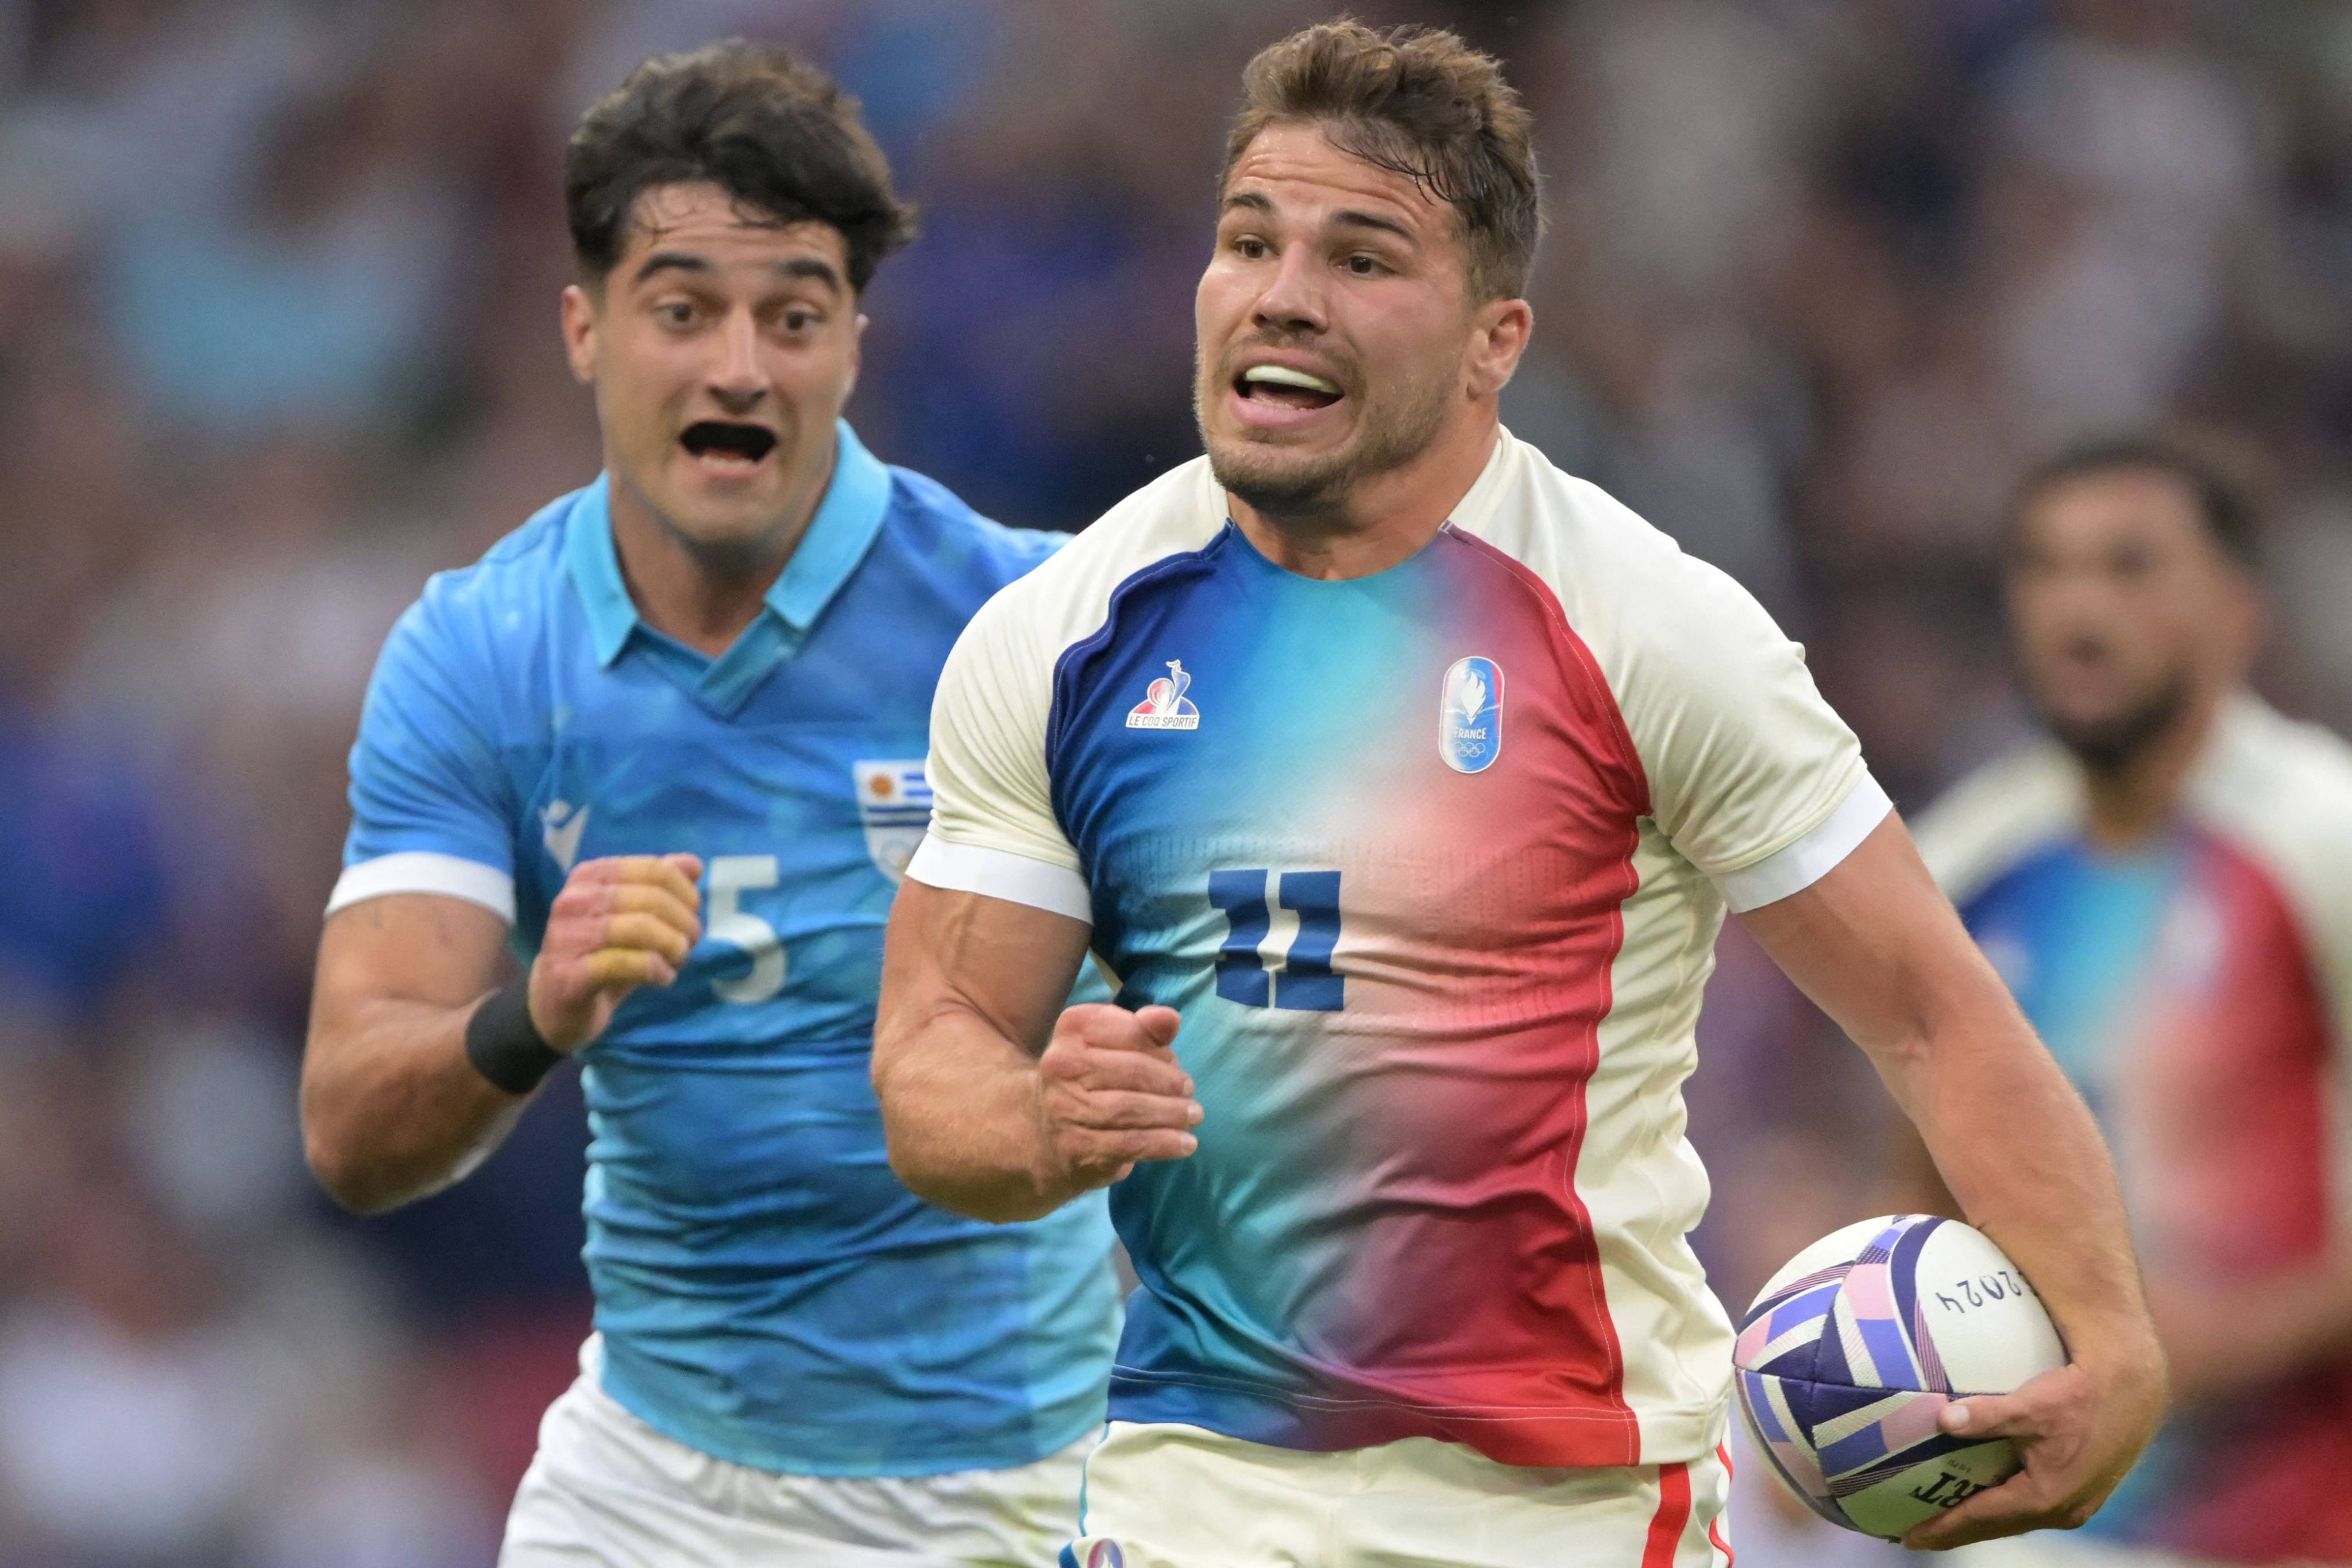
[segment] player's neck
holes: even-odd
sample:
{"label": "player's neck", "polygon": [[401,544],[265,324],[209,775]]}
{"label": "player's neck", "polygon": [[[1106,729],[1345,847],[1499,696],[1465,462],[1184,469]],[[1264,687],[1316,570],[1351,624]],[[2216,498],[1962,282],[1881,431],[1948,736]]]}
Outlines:
{"label": "player's neck", "polygon": [[2109,764],[2086,766],[2086,833],[2095,847],[2124,852],[2140,847],[2168,828],[2176,817],[2186,783],[2206,746],[2226,694],[2219,689],[2198,693],[2171,723],[2130,754]]}
{"label": "player's neck", "polygon": [[614,542],[624,580],[640,619],[651,628],[713,658],[722,656],[765,607],[766,598],[804,535],[826,486],[821,484],[780,526],[743,547],[714,547],[690,538],[631,488],[616,479],[610,487],[609,509]]}
{"label": "player's neck", "polygon": [[1229,514],[1253,545],[1272,563],[1297,575],[1324,581],[1370,576],[1411,558],[1436,534],[1483,472],[1500,433],[1491,400],[1479,414],[1440,436],[1429,448],[1404,466],[1360,481],[1332,508],[1293,514],[1264,512],[1228,492]]}

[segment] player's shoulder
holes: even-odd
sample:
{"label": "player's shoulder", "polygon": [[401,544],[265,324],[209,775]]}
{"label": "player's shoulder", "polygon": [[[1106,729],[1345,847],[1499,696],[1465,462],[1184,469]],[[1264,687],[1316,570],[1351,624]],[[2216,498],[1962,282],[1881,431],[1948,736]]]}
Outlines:
{"label": "player's shoulder", "polygon": [[1539,448],[1503,429],[1494,456],[1455,512],[1454,526],[1481,539],[1559,591],[1580,594],[1587,584],[1597,596],[1632,584],[1730,584],[1723,574],[1683,552],[1675,541],[1598,485],[1558,468]]}
{"label": "player's shoulder", "polygon": [[422,687],[439,690],[479,715],[505,714],[510,719],[542,691],[552,644],[564,624],[583,625],[567,584],[570,535],[593,486],[553,500],[467,565],[436,573],[394,626],[377,663],[374,683],[388,690]]}
{"label": "player's shoulder", "polygon": [[1108,617],[1112,602],[1123,586],[1172,560],[1199,553],[1214,541],[1225,524],[1224,500],[1203,456],[1173,468],[1122,500],[1027,574],[998,594],[974,619],[976,636],[1014,635],[1048,658],[1098,629]]}
{"label": "player's shoulder", "polygon": [[2085,806],[2080,769],[2056,743],[2042,739],[2016,748],[1965,773],[1909,826],[1923,858],[1949,899],[1964,903],[2019,865],[2079,828]]}
{"label": "player's shoulder", "polygon": [[1675,541],[1598,485],[1559,468],[1540,449],[1505,430],[1493,458],[1454,515],[1455,528],[1482,541],[1543,585],[1558,604],[1570,629],[1592,653],[1622,700],[1629,687],[1718,680],[1725,672],[1790,647],[1788,640],[1762,605],[1728,574],[1684,552]]}
{"label": "player's shoulder", "polygon": [[2250,694],[2240,694],[2222,710],[2206,755],[2189,783],[2191,805],[2210,829],[2254,850],[2286,872],[2305,872],[2322,867],[2332,880],[2352,879],[2352,745],[2322,726],[2288,718]]}
{"label": "player's shoulder", "polygon": [[2223,710],[2211,742],[2189,784],[2189,805],[2202,828],[2259,866],[2295,914],[2334,1002],[2339,1039],[2352,1035],[2352,745],[2321,726],[2289,719],[2249,694],[2240,694]]}
{"label": "player's shoulder", "polygon": [[1026,574],[1068,542],[1069,534],[1009,526],[983,515],[942,482],[914,470],[891,464],[887,469],[892,485],[885,514],[886,536],[896,540],[908,557],[932,568],[984,584],[988,593]]}
{"label": "player's shoulder", "polygon": [[2228,800],[2236,812],[2245,815],[2315,818],[2341,825],[2347,837],[2352,837],[2352,743],[2320,725],[2289,718],[2249,693],[2233,698],[2220,715],[2212,750],[2193,787],[2203,801]]}
{"label": "player's shoulder", "polygon": [[543,619],[551,605],[550,588],[564,580],[570,530],[582,502],[593,486],[556,498],[497,542],[474,563],[432,574],[407,618],[420,630],[453,638],[478,638],[522,631]]}

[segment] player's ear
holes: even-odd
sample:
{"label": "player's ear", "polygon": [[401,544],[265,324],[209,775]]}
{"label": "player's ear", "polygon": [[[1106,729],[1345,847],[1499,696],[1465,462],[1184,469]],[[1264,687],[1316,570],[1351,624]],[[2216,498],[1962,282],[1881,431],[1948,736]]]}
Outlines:
{"label": "player's ear", "polygon": [[1495,395],[1510,381],[1532,335],[1532,310],[1523,299],[1491,300],[1474,310],[1467,363],[1467,389],[1474,397]]}
{"label": "player's ear", "polygon": [[596,349],[596,309],[586,287],[575,283],[563,289],[561,301],[561,328],[568,361],[576,379],[586,384],[593,381]]}
{"label": "player's ear", "polygon": [[2268,607],[2259,582],[2251,570],[2233,566],[2225,605],[2227,657],[2226,677],[2232,681],[2245,680],[2258,657],[2267,630]]}
{"label": "player's ear", "polygon": [[841,395],[841,403],[845,407],[854,393],[862,366],[862,341],[869,322],[869,318],[862,311],[854,317],[852,342],[848,355],[847,371]]}

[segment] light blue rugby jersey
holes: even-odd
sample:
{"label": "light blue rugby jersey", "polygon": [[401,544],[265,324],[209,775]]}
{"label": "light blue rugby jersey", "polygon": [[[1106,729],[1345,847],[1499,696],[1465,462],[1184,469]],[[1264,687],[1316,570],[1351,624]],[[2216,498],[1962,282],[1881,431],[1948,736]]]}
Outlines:
{"label": "light blue rugby jersey", "polygon": [[885,923],[898,877],[929,818],[923,770],[929,705],[942,661],[973,611],[1059,542],[983,521],[936,482],[879,463],[843,424],[831,488],[758,620],[716,661],[652,631],[635,616],[612,544],[605,480],[553,502],[470,568],[436,575],[394,630],[373,679],[351,764],[353,824],[332,909],[385,891],[436,891],[489,905],[514,921],[514,948],[528,962],[570,866],[585,858],[688,850],[705,859],[705,936],[675,986],[635,993],[581,1058],[592,1132],[584,1204],[605,1390],[650,1426],[707,1454],[766,1469],[824,1475],[922,1474],[1027,1463],[1099,1426],[1119,1310],[1100,1194],[1032,1225],[992,1226],[923,1204],[890,1175],[868,1068]]}

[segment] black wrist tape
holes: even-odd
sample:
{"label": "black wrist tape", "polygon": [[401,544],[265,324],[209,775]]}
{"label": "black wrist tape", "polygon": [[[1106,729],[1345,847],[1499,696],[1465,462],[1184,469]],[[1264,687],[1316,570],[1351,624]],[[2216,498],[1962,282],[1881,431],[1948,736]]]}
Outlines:
{"label": "black wrist tape", "polygon": [[472,1066],[493,1085],[513,1095],[529,1094],[564,1058],[547,1044],[530,1017],[529,1007],[529,981],[525,976],[491,994],[479,1004],[467,1023],[464,1039],[466,1054]]}

